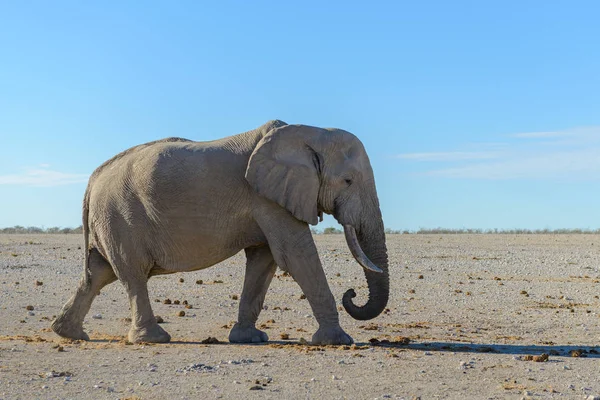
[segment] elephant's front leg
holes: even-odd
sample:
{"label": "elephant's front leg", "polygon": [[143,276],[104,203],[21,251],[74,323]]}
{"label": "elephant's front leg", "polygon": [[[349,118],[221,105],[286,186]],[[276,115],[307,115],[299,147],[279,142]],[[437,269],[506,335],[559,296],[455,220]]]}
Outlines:
{"label": "elephant's front leg", "polygon": [[245,249],[247,260],[246,270],[244,284],[239,307],[238,321],[233,327],[229,335],[229,341],[233,343],[255,343],[268,341],[268,337],[266,333],[257,329],[255,325],[263,306],[266,293],[276,269],[275,263],[269,247],[265,246],[249,248]]}
{"label": "elephant's front leg", "polygon": [[307,224],[296,219],[288,212],[282,208],[265,206],[265,210],[258,215],[257,219],[266,236],[274,258],[277,264],[283,269],[289,272],[301,288],[307,299],[319,324],[319,328],[312,338],[312,344],[351,344],[354,340],[339,326],[339,317],[335,301],[328,284],[318,254],[317,249]]}

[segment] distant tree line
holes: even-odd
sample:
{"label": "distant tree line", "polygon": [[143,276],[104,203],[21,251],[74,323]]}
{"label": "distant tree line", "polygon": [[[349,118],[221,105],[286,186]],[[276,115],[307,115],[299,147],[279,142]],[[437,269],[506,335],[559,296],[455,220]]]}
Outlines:
{"label": "distant tree line", "polygon": [[64,228],[56,227],[42,228],[33,226],[25,227],[17,225],[12,227],[0,228],[0,233],[9,234],[81,234],[83,231],[82,225],[76,228]]}
{"label": "distant tree line", "polygon": [[[384,229],[386,234],[600,234],[600,229],[547,229],[473,229],[463,228],[459,229],[443,228],[440,227],[436,228],[421,228],[418,230],[396,230],[389,228]],[[56,227],[42,228],[33,226],[27,227],[17,225],[12,227],[0,228],[0,233],[5,234],[81,234],[83,230],[81,226],[74,228],[65,227],[65,228]],[[311,228],[312,234],[342,234],[343,230],[333,227],[327,227],[322,230]]]}
{"label": "distant tree line", "polygon": [[[475,229],[463,228],[459,229],[445,228],[437,227],[439,228],[421,228],[417,230],[396,230],[389,228],[384,229],[386,234],[600,234],[600,229],[581,229],[577,228],[571,229],[550,229],[548,228],[542,229]],[[341,234],[344,232],[338,228],[330,227],[326,227],[322,231],[315,228],[311,228],[311,232],[314,234]]]}
{"label": "distant tree line", "polygon": [[557,229],[551,229],[547,228],[541,229],[500,229],[496,228],[492,229],[477,229],[463,228],[459,229],[443,228],[437,227],[439,228],[421,228],[418,230],[393,230],[388,228],[384,231],[388,234],[600,234],[600,229],[583,229],[577,228],[569,229],[565,228]]}

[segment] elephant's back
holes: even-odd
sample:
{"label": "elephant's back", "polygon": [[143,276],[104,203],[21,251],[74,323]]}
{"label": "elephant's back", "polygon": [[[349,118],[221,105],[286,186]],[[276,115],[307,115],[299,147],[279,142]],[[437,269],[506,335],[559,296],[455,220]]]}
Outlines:
{"label": "elephant's back", "polygon": [[[135,245],[143,247],[142,243],[150,243],[154,241],[182,243],[192,240],[205,243],[212,242],[209,238],[229,224],[229,220],[246,221],[250,220],[250,204],[251,190],[244,177],[244,173],[249,155],[231,152],[216,142],[195,142],[177,138],[171,138],[134,147],[114,157],[97,169],[90,179],[86,196],[89,213],[89,225],[92,236],[110,238],[117,242],[122,239],[115,237],[123,234],[133,234],[144,237]],[[214,215],[223,215],[219,219]]]}

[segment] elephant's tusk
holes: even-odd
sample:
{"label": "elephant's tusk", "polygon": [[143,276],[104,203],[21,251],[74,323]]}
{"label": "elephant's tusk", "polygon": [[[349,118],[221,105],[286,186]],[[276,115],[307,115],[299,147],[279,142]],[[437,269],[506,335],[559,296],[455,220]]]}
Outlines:
{"label": "elephant's tusk", "polygon": [[364,268],[371,271],[379,273],[383,273],[384,271],[375,265],[365,254],[359,244],[356,234],[355,228],[350,225],[343,225],[346,241],[353,256],[358,263]]}

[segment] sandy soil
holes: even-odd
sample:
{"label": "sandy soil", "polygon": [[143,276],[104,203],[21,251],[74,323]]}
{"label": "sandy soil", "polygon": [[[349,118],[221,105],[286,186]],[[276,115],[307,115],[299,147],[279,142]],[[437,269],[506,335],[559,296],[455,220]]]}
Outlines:
{"label": "sandy soil", "polygon": [[[266,308],[259,320],[272,341],[265,345],[234,345],[227,342],[228,331],[237,315],[238,300],[243,280],[244,258],[242,253],[208,270],[152,278],[149,285],[155,311],[175,341],[161,345],[143,345],[127,343],[129,308],[124,290],[118,282],[104,289],[93,305],[84,325],[92,340],[88,342],[67,342],[49,331],[50,322],[74,290],[82,274],[82,238],[77,235],[0,235],[0,399],[65,398],[124,399],[269,398],[302,399],[447,398],[456,399],[565,398],[584,399],[600,395],[600,315],[600,235],[393,235],[388,238],[391,278],[391,298],[388,312],[369,322],[354,321],[342,310],[341,325],[356,341],[355,347],[314,347],[303,344],[317,330],[314,317],[296,282],[278,272],[267,295]],[[340,234],[315,237],[332,290],[339,303],[344,291],[353,286],[364,300],[366,285],[361,269],[352,259]],[[192,308],[174,304],[163,304],[165,299],[187,301]],[[529,359],[546,353],[549,358],[541,363]],[[209,336],[220,340],[220,344],[202,344]]]}

